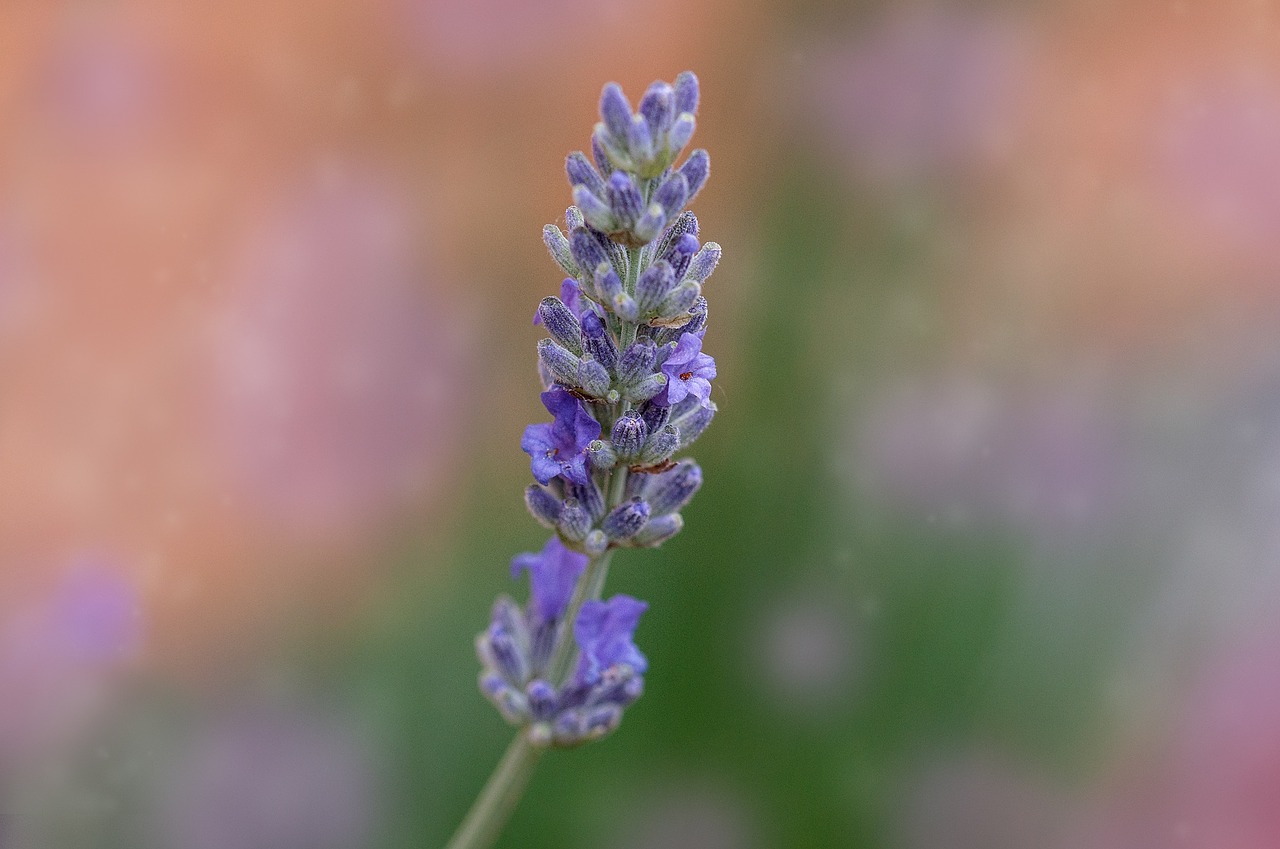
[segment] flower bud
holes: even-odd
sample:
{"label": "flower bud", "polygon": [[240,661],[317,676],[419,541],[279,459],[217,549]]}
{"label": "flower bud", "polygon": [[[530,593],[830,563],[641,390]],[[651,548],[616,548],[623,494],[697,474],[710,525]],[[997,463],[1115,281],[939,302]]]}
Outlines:
{"label": "flower bud", "polygon": [[593,470],[604,471],[614,468],[617,463],[617,455],[610,441],[596,440],[587,445],[587,459]]}
{"label": "flower bud", "polygon": [[712,420],[717,410],[715,402],[707,401],[705,405],[699,405],[694,407],[687,413],[681,416],[676,422],[680,430],[680,440],[677,450],[684,450],[696,440],[705,430]]}
{"label": "flower bud", "polygon": [[647,426],[650,433],[656,433],[669,421],[671,412],[669,406],[658,404],[651,401],[646,401],[639,406],[639,411]]}
{"label": "flower bud", "polygon": [[576,498],[591,519],[593,523],[598,520],[604,515],[606,508],[604,496],[599,487],[593,481],[589,480],[584,484],[568,484],[568,494],[572,497]]}
{"label": "flower bud", "polygon": [[632,177],[624,171],[615,171],[611,176],[606,188],[606,195],[619,229],[630,228],[640,216],[645,203]]}
{"label": "flower bud", "polygon": [[682,325],[688,322],[689,311],[701,293],[701,288],[699,284],[687,278],[667,295],[656,311],[656,315],[649,323],[656,326],[670,326],[678,323]]}
{"label": "flower bud", "polygon": [[570,154],[566,159],[565,168],[570,185],[574,187],[582,185],[598,198],[604,198],[606,194],[606,183],[582,152],[578,151]]}
{"label": "flower bud", "polygon": [[654,312],[674,287],[677,282],[672,267],[666,260],[660,259],[640,274],[636,284],[635,297],[640,314],[649,314]]}
{"label": "flower bud", "polygon": [[482,635],[480,640],[487,642],[482,651],[492,662],[496,671],[509,682],[517,683],[523,682],[528,674],[528,665],[517,643],[510,634],[503,630],[491,628],[489,632]]}
{"label": "flower bud", "polygon": [[647,522],[650,514],[649,504],[640,499],[634,499],[618,506],[605,517],[601,525],[603,532],[612,540],[625,540],[639,532]]}
{"label": "flower bud", "polygon": [[604,123],[610,135],[619,140],[626,139],[632,116],[630,106],[620,86],[616,83],[610,82],[604,86],[602,91],[599,110]]}
{"label": "flower bud", "polygon": [[691,202],[705,183],[709,174],[709,156],[706,150],[699,149],[694,151],[680,168],[678,172],[685,180],[687,192],[681,204]]}
{"label": "flower bud", "polygon": [[706,242],[691,261],[687,274],[687,277],[702,283],[708,278],[715,269],[720,259],[722,251],[720,245],[715,242]]}
{"label": "flower bud", "polygon": [[645,119],[654,138],[658,137],[669,129],[674,118],[674,91],[671,85],[661,81],[655,81],[648,89],[638,105],[638,111]]}
{"label": "flower bud", "polygon": [[570,235],[569,240],[572,256],[581,270],[596,269],[600,264],[609,262],[609,257],[593,234],[585,227],[574,228]]}
{"label": "flower bud", "polygon": [[559,298],[553,296],[543,299],[538,310],[538,316],[554,340],[574,354],[581,354],[582,348],[581,329],[577,318]]}
{"label": "flower bud", "polygon": [[699,82],[697,76],[691,71],[683,71],[675,79],[673,85],[674,107],[677,112],[696,113],[699,105]]}
{"label": "flower bud", "polygon": [[698,234],[698,221],[693,212],[686,210],[679,215],[664,232],[656,247],[655,256],[670,259],[667,255],[673,245],[685,234],[690,234],[696,238]]}
{"label": "flower bud", "polygon": [[543,240],[551,256],[565,273],[575,277],[579,275],[580,271],[570,249],[569,241],[561,230],[554,224],[547,224],[543,230]]}
{"label": "flower bud", "polygon": [[645,378],[641,381],[626,389],[622,394],[626,400],[637,403],[649,400],[660,393],[667,384],[666,374],[656,373]]}
{"label": "flower bud", "polygon": [[568,385],[576,385],[580,364],[580,359],[551,339],[543,339],[538,344],[538,354],[542,364],[552,376]]}
{"label": "flower bud", "polygon": [[610,440],[620,460],[627,463],[633,462],[639,455],[648,438],[648,429],[644,421],[636,411],[630,411],[615,421],[611,431]]}
{"label": "flower bud", "polygon": [[656,352],[656,346],[652,340],[642,337],[630,346],[620,357],[616,370],[618,383],[624,387],[634,385],[652,373]]}
{"label": "flower bud", "polygon": [[616,365],[618,357],[618,350],[615,342],[605,326],[603,320],[593,312],[589,312],[583,315],[581,322],[584,351],[594,357],[605,369],[610,370]]}
{"label": "flower bud", "polygon": [[630,157],[625,148],[625,139],[620,137],[616,139],[603,122],[596,124],[592,136],[593,154],[598,147],[611,167],[600,171],[611,171],[615,168],[621,168],[630,169],[632,164]]}
{"label": "flower bud", "polygon": [[687,505],[702,484],[702,473],[700,467],[691,460],[683,460],[672,469],[653,477],[646,488],[646,498],[650,505],[653,514],[657,516],[674,513]]}
{"label": "flower bud", "polygon": [[607,202],[599,197],[584,185],[573,186],[572,193],[575,205],[580,208],[587,223],[592,227],[602,231],[608,232],[617,228],[619,223],[611,208]]}
{"label": "flower bud", "polygon": [[692,137],[696,129],[696,120],[694,115],[688,112],[684,112],[677,117],[668,135],[668,147],[673,157],[683,150]]}
{"label": "flower bud", "polygon": [[661,257],[670,264],[676,281],[682,279],[690,261],[701,247],[695,235],[686,233],[671,242]]}
{"label": "flower bud", "polygon": [[653,434],[645,444],[639,455],[640,464],[646,466],[658,465],[668,459],[675,451],[679,443],[679,432],[675,426],[668,424],[655,434]]}
{"label": "flower bud", "polygon": [[481,691],[497,708],[505,720],[513,724],[522,725],[528,717],[527,699],[512,687],[500,675],[482,672],[479,681]]}
{"label": "flower bud", "polygon": [[638,547],[656,547],[680,532],[683,527],[683,519],[679,513],[668,514],[652,517],[645,527],[632,538],[631,543]]}
{"label": "flower bud", "polygon": [[655,202],[649,205],[644,213],[634,226],[633,230],[638,239],[643,243],[652,241],[660,235],[667,219],[667,215],[662,205]]}
{"label": "flower bud", "polygon": [[576,498],[569,498],[564,503],[560,518],[556,529],[564,539],[576,543],[584,540],[592,525],[591,518]]}
{"label": "flower bud", "polygon": [[654,194],[652,199],[654,203],[661,205],[668,220],[674,218],[682,209],[690,195],[690,188],[688,180],[680,171],[669,177],[662,183]]}
{"label": "flower bud", "polygon": [[594,398],[604,398],[610,390],[611,379],[608,370],[590,354],[585,354],[582,358],[579,366],[576,383],[584,393]]}
{"label": "flower bud", "polygon": [[562,501],[544,487],[533,483],[525,491],[525,501],[528,511],[539,523],[548,528],[555,528],[559,519],[562,508]]}
{"label": "flower bud", "polygon": [[558,706],[558,696],[556,688],[543,679],[535,678],[526,685],[525,694],[531,716],[536,720],[546,720],[553,716]]}
{"label": "flower bud", "polygon": [[647,122],[642,115],[635,115],[631,117],[626,136],[626,145],[632,162],[638,166],[651,161],[654,155],[654,141]]}
{"label": "flower bud", "polygon": [[591,139],[592,159],[600,174],[607,178],[614,169],[614,167],[597,137],[594,133]]}

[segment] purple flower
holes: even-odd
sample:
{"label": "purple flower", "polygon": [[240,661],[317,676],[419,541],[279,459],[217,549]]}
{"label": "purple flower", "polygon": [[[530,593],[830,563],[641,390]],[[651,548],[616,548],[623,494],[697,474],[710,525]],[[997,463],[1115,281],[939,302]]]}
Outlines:
{"label": "purple flower", "polygon": [[601,426],[584,408],[580,400],[571,393],[561,389],[554,389],[540,394],[543,404],[554,417],[553,423],[532,424],[526,427],[521,444],[522,449],[531,456],[531,472],[540,484],[547,485],[557,474],[574,483],[587,484],[585,448],[600,435]]}
{"label": "purple flower", "polygon": [[684,333],[660,369],[668,378],[665,394],[665,404],[672,405],[681,402],[688,394],[705,403],[709,400],[710,382],[716,375],[715,359],[701,352],[702,339],[691,333]]}
{"label": "purple flower", "polygon": [[523,553],[513,558],[511,565],[513,578],[517,578],[522,570],[529,570],[533,606],[544,621],[552,621],[562,616],[569,602],[578,579],[585,569],[588,562],[587,556],[565,548],[558,538],[553,536],[548,541],[540,553]]}
{"label": "purple flower", "polygon": [[574,627],[574,636],[582,651],[574,678],[586,685],[595,684],[604,670],[619,664],[626,664],[639,673],[647,671],[647,660],[633,643],[634,631],[641,615],[649,607],[646,603],[625,595],[617,595],[606,601],[587,601],[581,608]]}

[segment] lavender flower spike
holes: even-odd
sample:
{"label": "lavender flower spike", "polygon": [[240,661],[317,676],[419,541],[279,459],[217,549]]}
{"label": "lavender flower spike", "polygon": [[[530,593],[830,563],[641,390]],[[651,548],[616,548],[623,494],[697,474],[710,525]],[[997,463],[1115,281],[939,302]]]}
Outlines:
{"label": "lavender flower spike", "polygon": [[671,83],[659,81],[648,87],[635,110],[618,84],[604,86],[589,154],[571,153],[564,164],[574,204],[564,214],[565,229],[548,224],[542,236],[554,262],[566,275],[558,296],[542,299],[534,319],[550,336],[538,342],[538,366],[546,390],[539,396],[553,421],[527,425],[521,441],[534,481],[523,493],[529,513],[552,534],[539,552],[516,555],[511,564],[513,577],[530,574],[530,598],[523,606],[503,595],[494,606],[488,628],[476,638],[480,690],[519,732],[447,849],[488,849],[544,749],[574,747],[611,734],[643,691],[648,662],[633,637],[646,602],[620,595],[601,600],[614,550],[657,547],[678,534],[685,524],[680,512],[703,484],[697,463],[677,457],[707,428],[717,407],[710,399],[717,366],[702,349],[708,308],[701,288],[721,256],[715,242],[700,244],[697,218],[683,208],[702,190],[710,173],[707,152],[698,149],[679,162],[695,128],[701,91],[696,75],[685,71]]}

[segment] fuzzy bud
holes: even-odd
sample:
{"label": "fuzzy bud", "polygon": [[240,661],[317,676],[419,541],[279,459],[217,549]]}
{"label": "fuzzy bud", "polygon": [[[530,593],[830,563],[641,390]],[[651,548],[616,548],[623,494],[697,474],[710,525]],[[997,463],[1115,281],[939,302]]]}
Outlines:
{"label": "fuzzy bud", "polygon": [[577,375],[576,385],[580,387],[584,393],[594,398],[605,398],[610,390],[611,378],[607,369],[590,354],[582,356]]}
{"label": "fuzzy bud", "polygon": [[644,500],[635,499],[618,506],[605,517],[600,527],[611,540],[625,540],[639,532],[647,522],[650,514],[650,507]]}
{"label": "fuzzy bud", "polygon": [[716,268],[720,259],[722,251],[720,245],[715,242],[706,242],[691,261],[686,276],[700,283],[705,282]]}
{"label": "fuzzy bud", "polygon": [[709,174],[709,155],[703,148],[694,151],[680,168],[678,172],[684,179],[687,192],[681,203],[687,203],[695,197],[705,183]]}
{"label": "fuzzy bud", "polygon": [[660,259],[640,274],[636,284],[635,297],[640,314],[650,314],[655,312],[664,299],[675,286],[676,278],[671,265],[665,260]]}
{"label": "fuzzy bud", "polygon": [[633,545],[640,547],[656,547],[677,534],[683,527],[683,519],[678,512],[652,517],[645,527],[634,536],[631,541]]}
{"label": "fuzzy bud", "polygon": [[702,484],[702,473],[700,467],[691,460],[683,460],[673,468],[651,479],[646,489],[646,497],[654,515],[659,516],[676,512],[686,506]]}
{"label": "fuzzy bud", "polygon": [[650,375],[627,389],[622,393],[622,397],[629,401],[636,403],[647,401],[660,393],[667,384],[666,374],[656,373]]}
{"label": "fuzzy bud", "polygon": [[545,488],[534,483],[525,489],[525,501],[528,511],[539,523],[548,528],[555,528],[559,519],[562,508],[562,502],[555,495]]}
{"label": "fuzzy bud", "polygon": [[630,411],[615,421],[611,431],[610,440],[619,458],[624,462],[632,462],[638,457],[648,438],[648,429],[644,421],[636,411]]}
{"label": "fuzzy bud", "polygon": [[571,252],[569,242],[562,231],[556,225],[548,224],[543,228],[543,240],[552,258],[566,274],[576,277],[580,274],[580,270]]}
{"label": "fuzzy bud", "polygon": [[592,523],[589,515],[576,498],[570,498],[565,501],[557,527],[558,531],[563,538],[572,542],[581,542],[591,529]]}
{"label": "fuzzy bud", "polygon": [[605,471],[616,467],[618,457],[610,441],[596,440],[587,445],[587,460],[594,471]]}
{"label": "fuzzy bud", "polygon": [[568,385],[576,385],[581,359],[551,339],[543,339],[538,342],[538,352],[541,363],[554,378]]}
{"label": "fuzzy bud", "polygon": [[656,347],[653,341],[647,338],[640,338],[634,343],[621,355],[616,370],[618,382],[621,386],[626,387],[634,385],[652,373],[656,354]]}
{"label": "fuzzy bud", "polygon": [[679,443],[679,431],[675,426],[668,424],[648,439],[639,455],[640,463],[645,466],[651,466],[659,464],[670,458],[677,448]]}
{"label": "fuzzy bud", "polygon": [[574,354],[581,354],[582,348],[581,329],[577,318],[559,298],[553,296],[543,299],[538,310],[538,316],[554,340]]}
{"label": "fuzzy bud", "polygon": [[650,433],[655,433],[663,427],[669,421],[671,412],[668,406],[655,403],[651,401],[647,401],[640,405],[638,409],[648,428]]}

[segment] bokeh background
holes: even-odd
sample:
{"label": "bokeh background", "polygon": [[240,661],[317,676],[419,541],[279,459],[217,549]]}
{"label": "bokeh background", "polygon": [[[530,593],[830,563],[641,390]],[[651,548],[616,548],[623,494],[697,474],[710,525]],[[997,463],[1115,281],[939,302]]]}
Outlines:
{"label": "bokeh background", "polygon": [[683,533],[659,552],[620,555],[610,585],[651,602],[637,639],[651,661],[647,693],[608,742],[544,759],[500,846],[569,849],[896,847],[903,849],[1275,849],[1280,837],[1280,7],[1269,0],[997,3],[552,0],[229,0],[220,4],[7,0],[0,9],[0,846],[4,849],[348,849],[443,846],[512,733],[476,692],[472,642],[496,593],[514,591],[506,564],[545,540],[520,503],[529,467],[517,444],[524,424],[540,420],[530,315],[560,278],[539,237],[570,201],[562,157],[587,145],[601,84],[617,79],[631,95],[691,67],[704,83],[697,144],[712,151],[712,178],[695,205],[705,235],[726,249],[708,289],[719,417],[694,451],[707,475]]}

